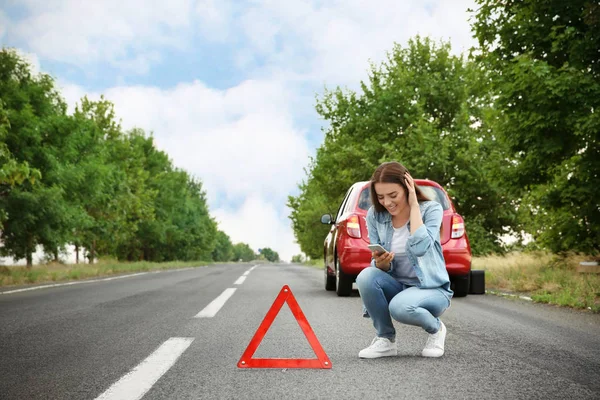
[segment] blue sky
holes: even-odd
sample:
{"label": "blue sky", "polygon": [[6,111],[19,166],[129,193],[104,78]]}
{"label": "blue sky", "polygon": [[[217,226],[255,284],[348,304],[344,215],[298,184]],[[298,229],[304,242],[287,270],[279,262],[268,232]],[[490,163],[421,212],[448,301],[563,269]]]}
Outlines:
{"label": "blue sky", "polygon": [[0,44],[18,48],[37,70],[52,74],[71,108],[85,95],[94,99],[102,95],[112,101],[125,129],[139,127],[154,134],[157,147],[169,154],[175,165],[186,170],[204,182],[211,213],[234,242],[246,242],[256,249],[270,246],[286,260],[301,252],[294,238],[285,204],[288,195],[295,194],[309,160],[321,143],[323,124],[314,110],[315,94],[339,86],[355,89],[366,77],[369,61],[380,62],[396,42],[402,44],[417,34],[450,41],[456,54],[473,46],[466,9],[475,7],[473,0],[371,0],[248,0],[172,0],[168,2],[141,0],[104,0],[92,1],[66,0],[0,0]]}

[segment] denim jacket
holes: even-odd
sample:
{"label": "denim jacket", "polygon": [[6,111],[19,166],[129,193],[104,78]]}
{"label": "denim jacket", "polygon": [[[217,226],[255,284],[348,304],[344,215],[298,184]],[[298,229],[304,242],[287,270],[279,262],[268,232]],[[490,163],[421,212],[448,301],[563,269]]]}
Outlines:
{"label": "denim jacket", "polygon": [[[406,251],[408,257],[415,270],[419,282],[416,286],[423,289],[439,288],[450,300],[454,292],[450,289],[450,281],[447,271],[440,241],[440,230],[443,214],[443,210],[440,204],[434,201],[424,201],[419,204],[423,223],[414,233],[410,235],[407,242]],[[379,213],[371,206],[367,214],[367,226],[370,243],[379,244],[390,251],[394,230],[392,224],[392,216],[386,211]],[[392,264],[388,274],[394,275],[395,260],[392,260]],[[371,266],[375,268],[375,261],[371,260]],[[407,226],[410,232],[410,220]]]}

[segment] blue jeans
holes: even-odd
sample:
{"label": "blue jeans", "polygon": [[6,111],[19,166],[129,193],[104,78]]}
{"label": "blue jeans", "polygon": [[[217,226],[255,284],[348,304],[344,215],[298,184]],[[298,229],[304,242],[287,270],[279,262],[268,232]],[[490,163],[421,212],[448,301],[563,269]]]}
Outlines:
{"label": "blue jeans", "polygon": [[396,332],[391,318],[402,323],[421,327],[430,334],[436,333],[440,327],[440,321],[438,317],[449,307],[450,302],[440,289],[421,289],[414,286],[410,287],[399,282],[387,273],[375,267],[368,267],[359,274],[356,281],[361,298],[366,309],[372,320],[378,336],[394,340]]}

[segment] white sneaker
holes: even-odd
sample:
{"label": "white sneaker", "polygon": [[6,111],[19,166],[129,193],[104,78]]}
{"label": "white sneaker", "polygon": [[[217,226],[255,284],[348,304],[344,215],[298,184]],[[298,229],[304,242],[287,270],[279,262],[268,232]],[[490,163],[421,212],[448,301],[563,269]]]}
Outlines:
{"label": "white sneaker", "polygon": [[359,358],[377,358],[389,356],[397,356],[397,345],[395,342],[391,342],[389,339],[381,337],[375,337],[372,342],[370,346],[364,349],[359,352]]}
{"label": "white sneaker", "polygon": [[422,357],[441,357],[444,353],[444,347],[447,330],[445,326],[441,320],[440,323],[440,329],[434,334],[430,334],[425,347],[422,352]]}

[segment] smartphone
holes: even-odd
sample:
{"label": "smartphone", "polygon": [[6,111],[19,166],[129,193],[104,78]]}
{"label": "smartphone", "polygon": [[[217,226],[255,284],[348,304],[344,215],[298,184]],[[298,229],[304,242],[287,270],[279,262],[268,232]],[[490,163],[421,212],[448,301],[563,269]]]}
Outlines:
{"label": "smartphone", "polygon": [[368,247],[372,252],[377,252],[384,253],[388,252],[384,247],[378,244],[369,244]]}

